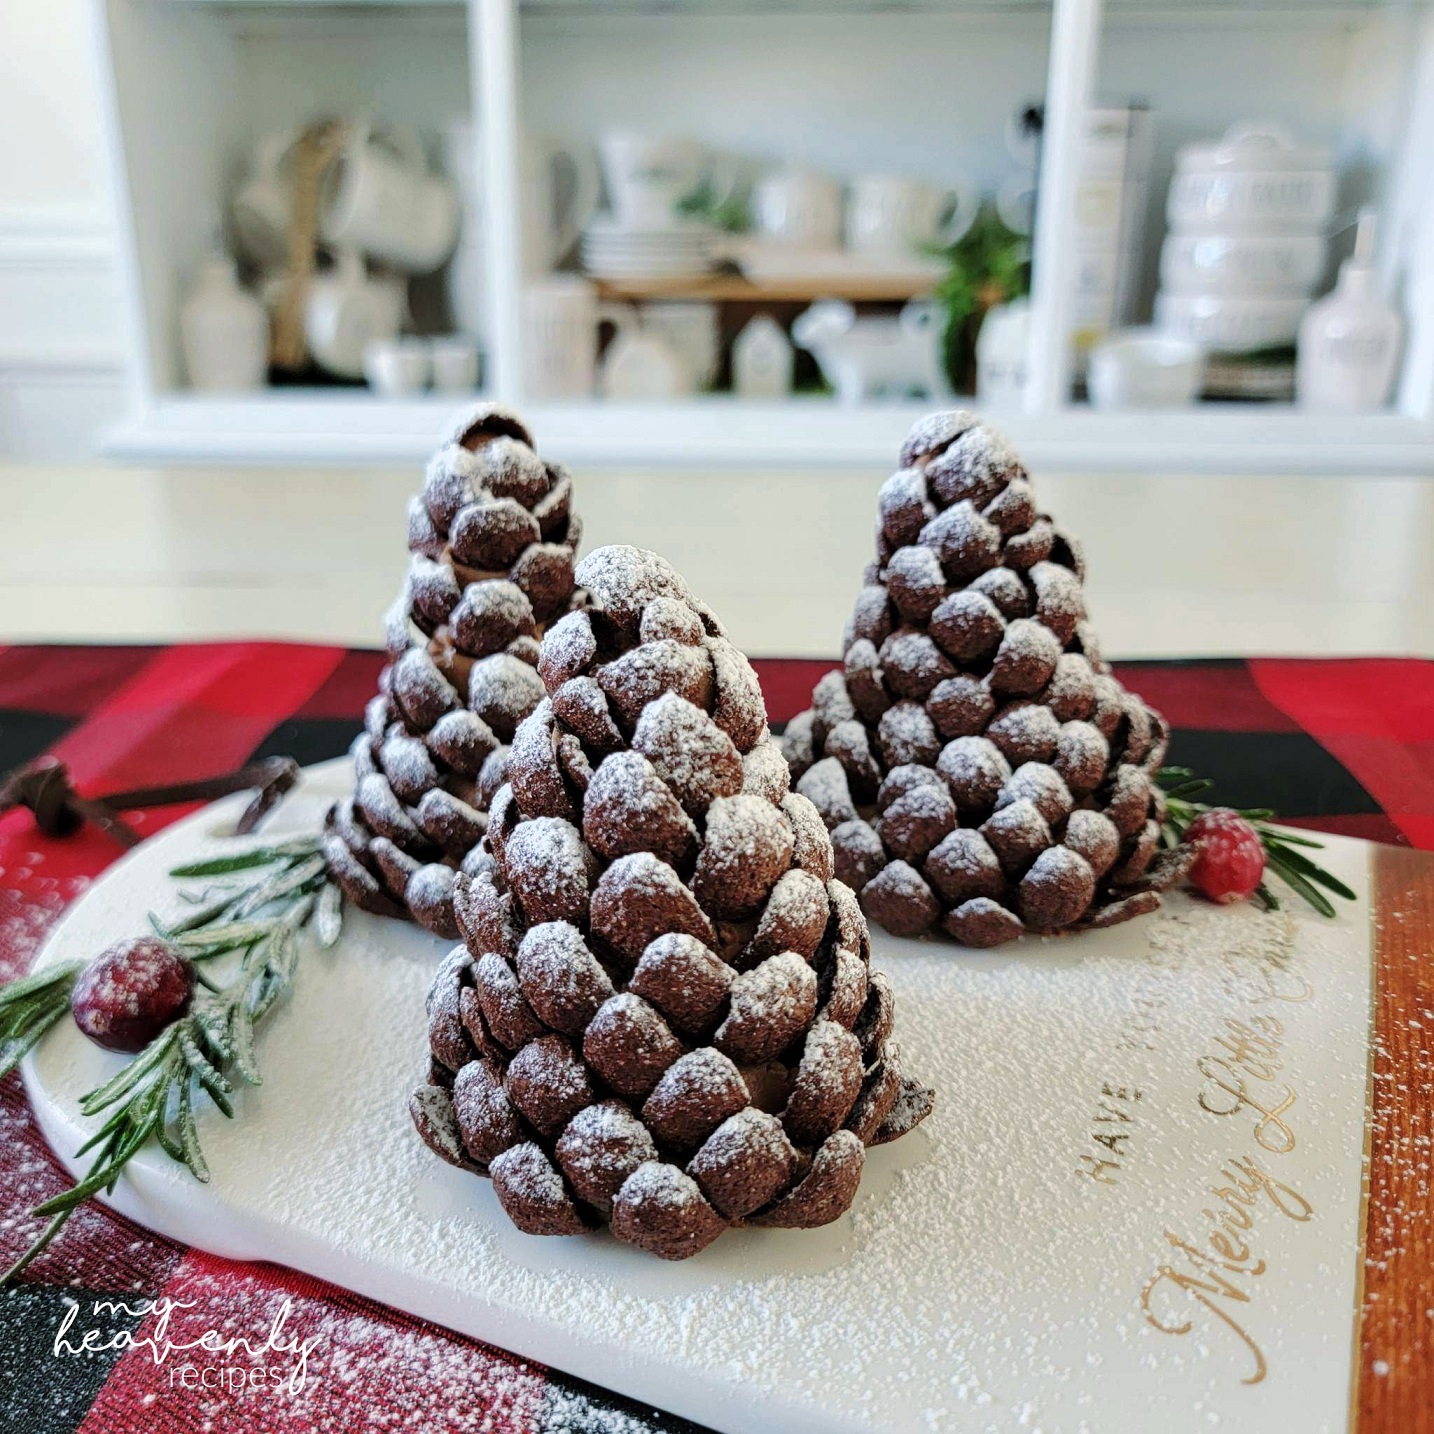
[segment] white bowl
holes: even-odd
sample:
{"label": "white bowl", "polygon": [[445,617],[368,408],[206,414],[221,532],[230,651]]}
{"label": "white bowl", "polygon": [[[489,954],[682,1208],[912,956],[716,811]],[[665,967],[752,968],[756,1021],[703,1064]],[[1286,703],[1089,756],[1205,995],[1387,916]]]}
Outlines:
{"label": "white bowl", "polygon": [[1242,353],[1294,342],[1300,319],[1310,303],[1306,297],[1240,298],[1201,294],[1177,294],[1161,291],[1155,298],[1155,326],[1162,332],[1194,343],[1213,353]]}
{"label": "white bowl", "polygon": [[1169,234],[1162,245],[1160,269],[1162,287],[1169,292],[1218,294],[1234,297],[1291,297],[1310,293],[1318,283],[1326,266],[1326,239],[1312,235]]}
{"label": "white bowl", "polygon": [[1096,345],[1090,354],[1087,383],[1092,405],[1100,409],[1181,407],[1192,403],[1198,394],[1204,367],[1204,351],[1198,345],[1152,329],[1132,329],[1116,332]]}
{"label": "white bowl", "polygon": [[1171,227],[1182,232],[1238,231],[1258,234],[1321,233],[1333,214],[1335,203],[1335,177],[1331,171],[1269,171],[1239,173],[1199,172],[1179,174],[1172,179],[1167,202],[1167,219]]}
{"label": "white bowl", "polygon": [[471,392],[477,387],[480,369],[480,360],[476,343],[460,335],[434,337],[429,343],[433,387],[437,392],[454,394]]}
{"label": "white bowl", "polygon": [[1322,231],[1335,211],[1335,178],[1327,149],[1296,145],[1288,133],[1277,126],[1236,125],[1215,144],[1186,145],[1179,150],[1167,202],[1167,219],[1172,227],[1182,231],[1263,233],[1314,233]]}

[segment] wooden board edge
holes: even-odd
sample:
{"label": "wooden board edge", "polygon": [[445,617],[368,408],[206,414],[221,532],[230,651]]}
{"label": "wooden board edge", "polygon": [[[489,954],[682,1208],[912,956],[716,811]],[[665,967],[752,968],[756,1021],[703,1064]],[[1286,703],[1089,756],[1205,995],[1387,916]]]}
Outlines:
{"label": "wooden board edge", "polygon": [[1349,1427],[1358,1434],[1434,1434],[1434,1156],[1434,909],[1434,854],[1396,846],[1379,846],[1372,850],[1371,957],[1373,962],[1364,1176]]}

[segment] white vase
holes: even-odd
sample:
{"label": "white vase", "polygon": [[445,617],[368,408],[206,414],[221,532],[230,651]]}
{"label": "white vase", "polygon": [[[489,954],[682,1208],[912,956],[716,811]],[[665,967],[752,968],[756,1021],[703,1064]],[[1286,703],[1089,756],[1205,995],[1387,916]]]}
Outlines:
{"label": "white vase", "polygon": [[457,242],[446,272],[447,297],[455,331],[475,340],[481,347],[487,334],[486,285],[478,161],[472,125],[466,118],[449,125],[444,144],[445,168],[458,193],[460,209]]}
{"label": "white vase", "polygon": [[523,383],[525,396],[533,402],[592,398],[595,381],[599,310],[595,287],[577,275],[556,274],[529,281],[524,291]]}
{"label": "white vase", "polygon": [[781,325],[768,315],[757,315],[745,326],[734,342],[732,356],[733,391],[744,399],[779,400],[787,397],[792,385],[794,353],[793,347]]}
{"label": "white vase", "polygon": [[1028,299],[1021,298],[989,309],[982,320],[976,343],[977,378],[977,396],[984,408],[1018,410],[1023,402],[1027,375],[1027,359],[1030,324],[1030,304]]}
{"label": "white vase", "polygon": [[213,256],[202,263],[193,288],[183,304],[180,317],[182,353],[190,386],[199,391],[238,391],[258,389],[265,384],[270,326],[265,308],[257,298],[240,287],[234,262],[225,256]]}

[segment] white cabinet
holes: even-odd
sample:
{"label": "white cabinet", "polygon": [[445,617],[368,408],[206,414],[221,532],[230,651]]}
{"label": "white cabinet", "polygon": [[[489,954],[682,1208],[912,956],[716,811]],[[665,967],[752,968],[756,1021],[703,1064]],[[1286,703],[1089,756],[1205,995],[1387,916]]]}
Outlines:
{"label": "white cabinet", "polygon": [[[187,393],[178,362],[177,308],[186,283],[215,232],[245,156],[265,133],[324,115],[379,116],[437,136],[464,115],[475,127],[488,298],[486,381],[491,396],[524,405],[548,453],[586,463],[889,464],[917,404],[846,406],[808,395],[765,406],[714,395],[664,405],[524,404],[519,140],[525,131],[582,143],[615,126],[679,134],[768,163],[794,160],[845,177],[885,170],[994,191],[1008,175],[1007,121],[1021,104],[1045,101],[1046,125],[1036,230],[1031,359],[1026,411],[1001,420],[1034,460],[1049,468],[1434,473],[1434,24],[1427,4],[1234,3],[1230,0],[1054,0],[1054,4],[916,3],[893,10],[834,0],[778,8],[748,3],[585,4],[480,0],[446,4],[331,4],[321,0],[92,0],[104,60],[134,387],[109,449],[144,460],[322,462],[408,459],[426,453],[450,400],[380,401],[361,390],[276,389],[229,399]],[[1148,314],[1174,148],[1245,119],[1276,119],[1337,154],[1341,210],[1372,201],[1382,212],[1386,267],[1410,329],[1398,412],[1338,421],[1276,405],[1205,405],[1176,415],[1092,413],[1070,399],[1080,136],[1089,106],[1148,103],[1156,135],[1153,181],[1138,272],[1120,275]]]}

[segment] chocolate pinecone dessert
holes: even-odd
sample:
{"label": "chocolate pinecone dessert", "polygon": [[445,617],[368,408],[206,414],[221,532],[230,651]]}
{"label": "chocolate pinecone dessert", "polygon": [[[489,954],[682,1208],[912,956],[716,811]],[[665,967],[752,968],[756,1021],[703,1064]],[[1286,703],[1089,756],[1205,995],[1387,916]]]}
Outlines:
{"label": "chocolate pinecone dessert", "polygon": [[867,1146],[901,1137],[931,1111],[933,1093],[903,1075],[891,1033],[894,1001],[887,978],[868,969],[869,935],[853,892],[833,876],[832,844],[813,804],[788,790],[787,767],[771,738],[755,672],[662,558],[627,546],[591,553],[576,570],[593,606],[566,616],[544,636],[539,667],[547,695],[519,727],[480,856],[455,878],[454,905],[464,941],[441,967],[428,998],[431,1073],[410,1104],[420,1135],[444,1160],[490,1177],[506,1214],[528,1234],[575,1234],[605,1221],[617,1238],[670,1260],[695,1255],[732,1224],[811,1228],[838,1218],[853,1201]]}
{"label": "chocolate pinecone dessert", "polygon": [[578,603],[573,566],[581,526],[570,510],[572,483],[565,469],[537,458],[527,427],[509,410],[483,404],[463,417],[429,464],[423,493],[409,502],[410,567],[403,591],[388,617],[386,639],[389,660],[352,750],[356,779],[354,795],[329,811],[325,851],[335,877],[354,904],[380,914],[411,917],[438,935],[457,937],[452,900],[454,873],[483,837],[489,803],[503,781],[510,743],[519,724],[544,696],[537,668],[540,638],[547,625]]}
{"label": "chocolate pinecone dessert", "polygon": [[1178,878],[1189,853],[1158,854],[1164,799],[1155,781],[1170,736],[1164,719],[1114,679],[1084,613],[1082,550],[1039,511],[1029,477],[1006,440],[966,411],[933,415],[914,426],[880,495],[876,555],[844,635],[844,667],[816,684],[812,707],[789,723],[782,742],[797,791],[813,802],[831,833],[838,877],[858,891],[866,914],[896,935],[916,935],[938,926],[968,946],[991,947],[1022,935],[1113,925],[1159,906],[1157,891]]}

